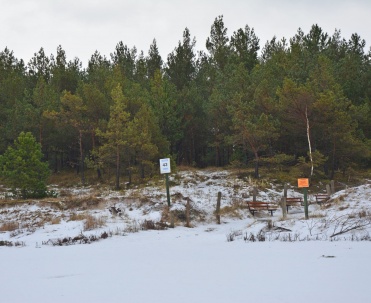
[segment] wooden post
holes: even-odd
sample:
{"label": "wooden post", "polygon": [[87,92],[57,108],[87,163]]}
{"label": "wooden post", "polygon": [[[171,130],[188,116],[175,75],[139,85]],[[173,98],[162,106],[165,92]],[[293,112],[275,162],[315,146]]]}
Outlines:
{"label": "wooden post", "polygon": [[169,184],[169,175],[167,172],[165,175],[166,180],[166,184],[167,200],[168,205],[170,208],[170,199]]}
{"label": "wooden post", "polygon": [[170,211],[170,227],[173,228],[175,227],[175,217],[173,213],[173,212]]}
{"label": "wooden post", "polygon": [[286,182],[284,185],[284,197],[287,198],[287,195],[288,187]]}
{"label": "wooden post", "polygon": [[168,208],[169,212],[170,226],[170,228],[174,228],[175,226],[175,218],[174,213],[169,209],[171,208]]}
{"label": "wooden post", "polygon": [[190,200],[188,196],[187,200],[186,209],[186,227],[190,227]]}
{"label": "wooden post", "polygon": [[287,192],[287,185],[285,182],[284,187],[284,193],[283,197],[281,201],[281,205],[282,211],[283,219],[286,219],[287,215],[287,208],[286,204]]}
{"label": "wooden post", "polygon": [[256,187],[254,187],[253,190],[253,202],[256,202],[256,199],[258,191]]}
{"label": "wooden post", "polygon": [[335,185],[334,180],[331,180],[330,185],[331,183],[331,194],[334,194],[335,192]]}
{"label": "wooden post", "polygon": [[331,189],[329,184],[327,184],[326,187],[326,191],[328,196],[331,196]]}
{"label": "wooden post", "polygon": [[216,216],[217,224],[221,224],[220,219],[220,214],[221,198],[221,192],[218,192],[217,204],[216,209]]}
{"label": "wooden post", "polygon": [[304,203],[305,219],[308,220],[309,218],[308,202],[307,198],[308,190],[308,189],[306,186],[304,189],[303,187],[304,195]]}

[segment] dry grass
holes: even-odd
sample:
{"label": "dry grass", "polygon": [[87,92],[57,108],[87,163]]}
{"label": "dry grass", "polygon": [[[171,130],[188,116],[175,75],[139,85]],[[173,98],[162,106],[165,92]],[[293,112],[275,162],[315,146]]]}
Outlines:
{"label": "dry grass", "polygon": [[101,227],[105,226],[107,220],[102,217],[95,217],[91,215],[87,215],[84,224],[84,231],[93,230],[97,228],[101,228]]}
{"label": "dry grass", "polygon": [[60,224],[61,222],[61,217],[55,217],[51,219],[51,224],[54,224],[52,225],[56,224]]}
{"label": "dry grass", "polygon": [[365,218],[370,217],[370,215],[369,211],[362,209],[364,210],[359,211],[358,214],[359,218]]}
{"label": "dry grass", "polygon": [[62,173],[52,174],[49,178],[49,180],[48,180],[50,184],[57,184],[61,187],[72,187],[81,182],[81,177],[74,171],[65,171]]}
{"label": "dry grass", "polygon": [[97,193],[93,193],[93,194],[79,196],[77,195],[70,195],[66,197],[63,201],[64,207],[65,205],[65,209],[84,208],[93,207],[97,207],[102,200],[98,195]]}
{"label": "dry grass", "polygon": [[224,207],[220,209],[220,213],[218,213],[222,216],[229,216],[237,218],[242,218],[241,211],[246,210],[246,206],[243,200],[239,199],[234,199],[231,205],[224,206]]}
{"label": "dry grass", "polygon": [[166,222],[170,222],[171,220],[171,212],[169,211],[169,207],[167,206],[165,206],[162,211],[161,217],[161,221]]}
{"label": "dry grass", "polygon": [[0,231],[3,232],[10,231],[14,231],[18,229],[19,229],[19,223],[15,222],[5,222],[7,223],[3,223],[0,227]]}
{"label": "dry grass", "polygon": [[349,208],[349,204],[346,205],[340,206],[339,206],[338,210],[341,211],[342,211]]}
{"label": "dry grass", "polygon": [[65,189],[61,189],[59,192],[59,196],[62,197],[66,197],[71,198],[73,196],[70,190]]}
{"label": "dry grass", "polygon": [[126,225],[126,226],[124,230],[124,232],[130,233],[134,233],[139,232],[140,228],[140,227],[139,223],[135,220],[134,220],[130,222]]}
{"label": "dry grass", "polygon": [[341,195],[337,197],[338,198],[333,199],[333,203],[338,205],[339,204],[340,204],[345,201],[346,197],[345,195]]}
{"label": "dry grass", "polygon": [[85,213],[72,213],[70,216],[69,220],[72,221],[84,221],[84,231],[91,230],[105,226],[106,222],[106,218],[102,217],[96,217],[92,215]]}
{"label": "dry grass", "polygon": [[86,219],[87,215],[88,214],[82,213],[72,213],[69,218],[69,221],[81,221]]}
{"label": "dry grass", "polygon": [[317,212],[310,214],[310,216],[311,220],[313,218],[325,218],[326,216],[325,214],[318,212]]}
{"label": "dry grass", "polygon": [[370,218],[370,213],[366,210],[359,210],[361,211],[351,213],[348,217],[352,219],[356,219],[357,218],[361,219]]}

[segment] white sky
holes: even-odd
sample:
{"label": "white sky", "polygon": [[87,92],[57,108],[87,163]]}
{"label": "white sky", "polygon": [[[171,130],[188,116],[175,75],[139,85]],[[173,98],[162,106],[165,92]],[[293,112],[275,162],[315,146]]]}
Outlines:
{"label": "white sky", "polygon": [[371,0],[355,0],[351,1],[341,0],[313,0],[309,1],[301,0],[180,0],[88,0],[0,0],[0,52],[8,47],[18,59],[22,59],[27,63],[33,55],[43,47],[47,56],[55,54],[59,44],[66,52],[68,61],[77,56],[86,66],[91,56],[96,50],[109,59],[117,44],[120,40],[130,48],[136,46],[139,53],[142,49],[146,56],[154,37],[163,60],[166,61],[167,55],[174,50],[182,36],[184,29],[188,27],[192,37],[196,38],[196,51],[205,49],[205,43],[210,34],[210,29],[216,17],[222,15],[229,37],[237,30],[248,25],[255,30],[262,48],[266,41],[276,36],[280,39],[284,37],[288,39],[294,36],[299,27],[307,34],[313,24],[317,24],[331,36],[337,28],[341,30],[342,37],[348,40],[352,33],[356,33],[366,40],[366,52],[371,46]]}

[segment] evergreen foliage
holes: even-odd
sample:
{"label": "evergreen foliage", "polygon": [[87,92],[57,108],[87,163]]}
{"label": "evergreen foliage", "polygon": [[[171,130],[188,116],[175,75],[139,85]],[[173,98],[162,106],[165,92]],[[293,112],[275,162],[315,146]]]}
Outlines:
{"label": "evergreen foliage", "polygon": [[[127,174],[130,182],[133,171],[142,177],[157,170],[158,158],[170,154],[177,164],[204,166],[223,166],[231,164],[255,168],[255,176],[259,177],[259,166],[264,165],[272,167],[292,166],[304,174],[312,156],[315,174],[333,178],[338,171],[345,173],[357,167],[369,168],[371,164],[371,53],[365,50],[365,41],[356,33],[345,39],[337,29],[331,36],[315,23],[306,34],[300,27],[294,37],[274,38],[266,42],[260,53],[259,39],[253,28],[247,25],[233,32],[230,36],[222,15],[216,17],[210,28],[210,36],[205,40],[206,52],[196,52],[196,38],[192,38],[189,28],[185,28],[178,44],[164,62],[155,38],[146,55],[135,47],[130,48],[120,40],[108,59],[96,51],[90,58],[87,68],[83,70],[79,58],[67,62],[67,53],[59,45],[55,56],[47,57],[42,47],[27,64],[16,58],[8,48],[0,52],[0,153],[4,153],[21,131],[30,132],[38,139],[44,156],[56,172],[70,164],[78,170],[84,183],[84,162],[96,168],[99,176],[104,172],[115,171],[116,187],[120,186],[120,176]],[[308,141],[312,144],[312,155],[308,155]]]}
{"label": "evergreen foliage", "polygon": [[47,194],[46,182],[49,175],[48,163],[42,161],[43,155],[41,151],[41,145],[38,143],[30,132],[26,133],[22,132],[14,143],[14,147],[9,146],[3,155],[0,156],[0,173],[6,184],[12,188],[13,192],[25,199],[28,198],[36,198],[45,197]]}
{"label": "evergreen foliage", "polygon": [[116,189],[120,189],[120,175],[122,163],[121,159],[127,149],[128,143],[128,124],[130,116],[130,113],[126,111],[128,102],[122,91],[121,85],[119,83],[112,91],[113,104],[110,111],[110,117],[105,131],[98,129],[97,132],[98,136],[102,138],[103,144],[101,145],[99,154],[102,161],[108,163],[110,162],[115,164],[116,173],[115,174],[115,185]]}

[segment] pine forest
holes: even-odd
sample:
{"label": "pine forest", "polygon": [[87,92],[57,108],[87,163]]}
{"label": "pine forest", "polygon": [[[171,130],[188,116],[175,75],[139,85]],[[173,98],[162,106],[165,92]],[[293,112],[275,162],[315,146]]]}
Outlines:
{"label": "pine forest", "polygon": [[196,40],[186,27],[174,49],[165,59],[161,57],[155,37],[147,53],[119,42],[108,58],[95,51],[84,69],[79,57],[67,62],[66,51],[58,45],[55,55],[46,55],[42,46],[28,63],[16,57],[11,49],[6,48],[0,52],[0,155],[5,155],[20,137],[32,143],[31,135],[40,146],[43,161],[47,163],[51,174],[72,170],[86,183],[88,174],[102,180],[111,178],[118,189],[123,182],[132,182],[132,178],[143,179],[159,173],[159,158],[171,158],[173,164],[200,167],[225,167],[250,168],[253,176],[259,178],[263,170],[290,171],[301,177],[333,179],[337,174],[350,178],[357,170],[370,170],[371,163],[371,50],[366,50],[366,42],[356,33],[344,39],[339,29],[332,33],[325,33],[319,25],[313,25],[307,34],[298,28],[296,36],[279,39],[274,37],[262,47],[254,29],[248,25],[230,34],[221,16],[217,16],[210,28],[210,34],[206,41],[197,42],[206,46],[205,51],[196,51]]}

